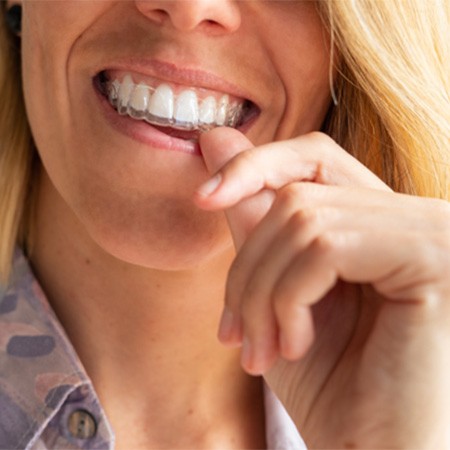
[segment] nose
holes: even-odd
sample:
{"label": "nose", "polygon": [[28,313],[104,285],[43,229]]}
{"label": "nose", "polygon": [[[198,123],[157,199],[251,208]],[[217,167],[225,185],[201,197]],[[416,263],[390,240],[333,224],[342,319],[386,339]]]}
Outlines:
{"label": "nose", "polygon": [[239,7],[235,0],[136,0],[135,2],[139,11],[154,22],[163,25],[170,25],[180,31],[189,32],[187,31],[201,30],[211,32],[215,34],[228,33],[235,31],[239,28],[241,21],[241,15]]}

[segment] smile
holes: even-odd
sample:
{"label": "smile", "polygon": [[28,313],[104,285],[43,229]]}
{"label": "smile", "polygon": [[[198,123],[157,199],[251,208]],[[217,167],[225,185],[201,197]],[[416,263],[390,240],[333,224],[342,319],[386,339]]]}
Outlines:
{"label": "smile", "polygon": [[147,122],[152,125],[186,131],[206,131],[216,127],[223,126],[238,128],[242,126],[258,113],[258,109],[251,101],[232,96],[228,94],[207,89],[194,87],[186,87],[166,82],[153,78],[139,79],[138,75],[125,72],[113,72],[103,71],[97,77],[96,84],[102,94],[106,97],[113,108],[121,115],[125,115],[134,119]]}

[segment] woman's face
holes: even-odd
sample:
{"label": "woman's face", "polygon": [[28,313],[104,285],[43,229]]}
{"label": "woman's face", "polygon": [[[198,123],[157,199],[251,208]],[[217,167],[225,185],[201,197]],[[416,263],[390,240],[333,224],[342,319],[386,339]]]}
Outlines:
{"label": "woman's face", "polygon": [[208,175],[195,143],[196,132],[176,131],[170,127],[156,128],[127,114],[146,115],[150,122],[169,123],[168,115],[173,114],[181,128],[194,121],[223,123],[223,114],[233,115],[237,125],[255,145],[288,138],[320,128],[329,104],[329,63],[328,40],[317,13],[315,1],[275,0],[234,1],[230,0],[150,1],[24,1],[22,32],[23,80],[28,117],[45,170],[49,195],[62,205],[60,214],[72,214],[90,237],[106,251],[124,260],[151,267],[189,267],[229,247],[231,242],[223,214],[200,212],[191,202],[193,191]]}

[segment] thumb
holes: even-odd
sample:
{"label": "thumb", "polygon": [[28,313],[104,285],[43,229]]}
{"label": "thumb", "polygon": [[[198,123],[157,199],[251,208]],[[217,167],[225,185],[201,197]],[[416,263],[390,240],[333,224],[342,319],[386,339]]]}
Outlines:
{"label": "thumb", "polygon": [[199,142],[206,166],[211,175],[215,174],[217,172],[228,162],[235,156],[244,151],[255,147],[245,135],[233,128],[228,128],[222,127],[220,128],[216,128],[200,135]]}
{"label": "thumb", "polygon": [[[209,132],[205,133],[200,136],[200,146],[207,169],[213,175],[229,162],[232,158],[241,153],[254,147],[250,140],[243,133],[231,128],[217,128]],[[273,191],[263,190],[253,196],[244,200],[225,211],[235,246],[238,251],[251,231],[264,216],[272,205],[275,195]],[[206,199],[198,195],[197,198],[197,204],[201,207]]]}

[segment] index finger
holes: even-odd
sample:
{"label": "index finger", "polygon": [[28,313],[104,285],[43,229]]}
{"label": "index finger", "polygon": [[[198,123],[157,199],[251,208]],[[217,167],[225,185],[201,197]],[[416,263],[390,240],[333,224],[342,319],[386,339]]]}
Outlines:
{"label": "index finger", "polygon": [[[329,185],[367,188],[387,191],[391,190],[387,185],[366,167],[325,134],[317,132],[313,132],[290,140],[272,143],[249,149],[239,153],[229,160],[216,174],[215,179],[219,181],[213,191],[203,195],[201,186],[197,192],[197,198],[204,209],[222,209],[230,207],[262,190],[277,190],[293,182],[306,181]],[[222,142],[218,141],[212,143],[208,142],[208,147],[220,146]],[[217,139],[218,133],[211,137]]]}

